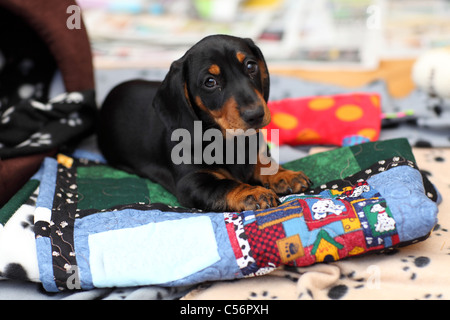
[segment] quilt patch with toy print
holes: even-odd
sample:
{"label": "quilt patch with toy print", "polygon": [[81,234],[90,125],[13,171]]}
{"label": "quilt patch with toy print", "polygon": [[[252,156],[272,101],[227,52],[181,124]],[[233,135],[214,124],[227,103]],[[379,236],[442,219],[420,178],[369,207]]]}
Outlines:
{"label": "quilt patch with toy print", "polygon": [[[401,190],[408,181],[400,178],[418,170],[413,162],[402,157],[393,157],[392,159],[382,160],[356,175],[324,184],[310,191],[306,194],[292,195],[283,198],[283,204],[279,207],[268,210],[230,215],[227,219],[227,230],[242,230],[238,233],[229,232],[232,245],[244,276],[253,276],[271,271],[281,265],[285,265],[301,267],[320,262],[330,262],[374,251],[381,251],[401,244],[406,245],[408,241],[418,241],[426,238],[428,234],[412,235],[414,229],[409,229],[408,234],[404,233],[406,227],[412,223],[428,224],[428,229],[435,223],[432,216],[413,216],[407,221],[399,217],[400,211],[392,211],[388,203],[393,201],[392,194],[406,192]],[[371,182],[371,177],[382,173],[389,180],[396,181],[398,187],[384,197]],[[432,211],[433,203],[422,196],[423,205],[431,205],[428,209]]]}

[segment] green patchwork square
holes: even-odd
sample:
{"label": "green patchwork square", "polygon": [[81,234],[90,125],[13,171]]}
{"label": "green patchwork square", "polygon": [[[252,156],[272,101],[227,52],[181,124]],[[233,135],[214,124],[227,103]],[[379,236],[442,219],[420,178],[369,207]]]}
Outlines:
{"label": "green patchwork square", "polygon": [[88,177],[83,179],[78,179],[78,209],[82,210],[91,209],[101,210],[104,209],[109,209],[115,206],[142,203],[149,204],[150,202],[149,193],[146,182],[142,179],[138,178],[123,178],[119,179],[105,178],[92,179]]}
{"label": "green patchwork square", "polygon": [[142,178],[136,175],[107,166],[100,165],[98,166],[79,167],[77,170],[77,179],[79,199],[78,209],[82,210],[87,209],[95,209],[99,210],[111,208],[115,206],[122,205],[142,203],[142,204],[159,203],[175,206],[180,206],[175,196],[158,184],[152,182],[151,180]]}
{"label": "green patchwork square", "polygon": [[302,171],[313,181],[315,186],[316,186],[351,175],[361,170],[350,148],[345,147],[309,156],[283,165],[284,168],[296,171]]}
{"label": "green patchwork square", "polygon": [[180,205],[176,197],[159,184],[155,183],[150,180],[146,179],[146,181],[147,187],[149,191],[150,197],[152,203],[161,203],[172,206],[180,206]]}
{"label": "green patchwork square", "polygon": [[0,208],[0,225],[5,225],[18,209],[27,201],[40,185],[40,180],[31,179],[22,187],[20,191],[15,194],[4,206]]}
{"label": "green patchwork square", "polygon": [[112,167],[104,165],[95,165],[93,166],[79,166],[77,169],[77,176],[79,180],[86,179],[102,179],[106,178],[110,179],[133,178],[138,178],[138,175],[130,174],[124,171],[116,169]]}
{"label": "green patchwork square", "polygon": [[350,147],[344,147],[312,155],[306,157],[283,165],[284,168],[296,171],[303,171],[314,183],[315,187],[328,182],[341,179],[344,177],[352,175],[371,166],[376,162],[383,159],[388,159],[397,156],[415,162],[415,159],[407,139],[402,138],[393,140],[367,143]]}
{"label": "green patchwork square", "polygon": [[401,138],[387,141],[381,141],[363,144],[350,147],[351,150],[354,154],[354,156],[360,167],[362,171],[363,170],[371,166],[376,162],[380,160],[388,159],[397,156],[415,162],[415,158],[413,154],[409,143],[407,139]]}

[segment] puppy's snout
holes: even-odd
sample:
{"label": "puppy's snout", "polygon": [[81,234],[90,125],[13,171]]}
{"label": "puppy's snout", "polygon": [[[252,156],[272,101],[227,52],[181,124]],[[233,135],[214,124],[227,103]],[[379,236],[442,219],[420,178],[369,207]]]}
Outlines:
{"label": "puppy's snout", "polygon": [[241,115],[242,119],[251,127],[257,127],[262,124],[263,121],[265,116],[265,111],[264,109],[261,105],[260,107],[247,109],[244,110]]}

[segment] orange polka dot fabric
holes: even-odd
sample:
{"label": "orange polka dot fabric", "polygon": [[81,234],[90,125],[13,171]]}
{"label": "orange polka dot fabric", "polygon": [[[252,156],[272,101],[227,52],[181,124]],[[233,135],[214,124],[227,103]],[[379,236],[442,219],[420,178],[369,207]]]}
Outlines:
{"label": "orange polka dot fabric", "polygon": [[329,96],[287,99],[276,101],[269,101],[268,106],[272,115],[272,122],[265,128],[269,130],[274,129],[279,129],[279,144],[298,145],[310,145],[314,144],[344,146],[378,140],[381,126],[381,100],[378,94],[354,93]]}

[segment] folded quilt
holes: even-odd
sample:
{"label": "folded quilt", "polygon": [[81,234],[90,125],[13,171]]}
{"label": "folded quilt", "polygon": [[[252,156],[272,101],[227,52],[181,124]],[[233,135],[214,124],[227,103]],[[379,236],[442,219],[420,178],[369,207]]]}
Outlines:
{"label": "folded quilt", "polygon": [[[405,138],[341,148],[303,158],[285,165],[289,169],[302,169],[316,183],[305,193],[283,197],[280,207],[263,210],[240,212],[208,213],[180,207],[174,196],[155,183],[110,167],[98,160],[60,155],[57,159],[47,158],[40,171],[11,202],[0,211],[0,221],[4,226],[0,231],[0,269],[4,277],[11,277],[19,271],[33,281],[41,281],[46,291],[55,292],[70,289],[84,289],[149,285],[178,286],[264,275],[283,265],[304,266],[341,259],[413,243],[427,238],[437,223],[439,193],[418,169],[409,144]],[[22,255],[2,255],[14,240],[8,230],[11,223],[16,226],[20,218],[34,216],[34,244],[28,236]]]}

